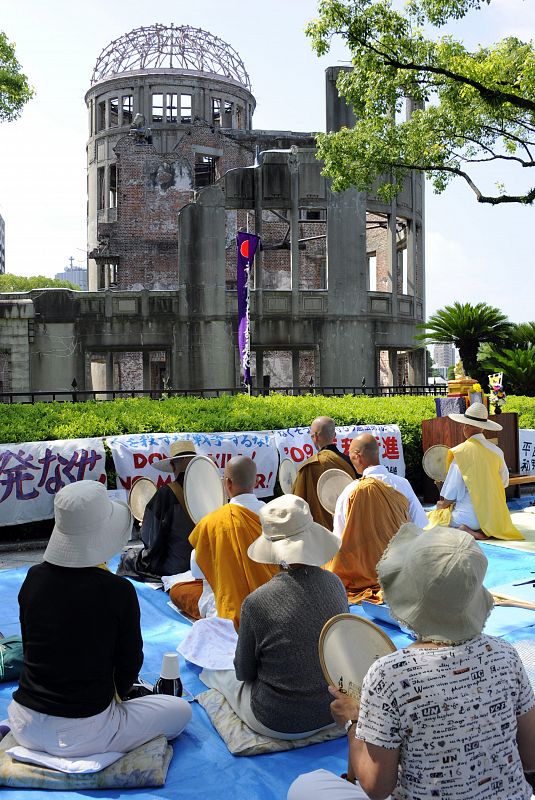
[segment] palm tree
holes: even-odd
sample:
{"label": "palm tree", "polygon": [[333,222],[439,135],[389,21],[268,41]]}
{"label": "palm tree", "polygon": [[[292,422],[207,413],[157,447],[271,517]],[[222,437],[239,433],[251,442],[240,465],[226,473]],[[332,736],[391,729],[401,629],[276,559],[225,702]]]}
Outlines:
{"label": "palm tree", "polygon": [[477,354],[481,343],[486,342],[496,345],[506,341],[511,335],[513,327],[506,317],[500,310],[485,303],[472,304],[455,302],[453,305],[445,307],[429,317],[427,322],[418,326],[424,331],[415,338],[426,344],[437,343],[453,343],[458,349],[467,375],[478,378],[478,371]]}
{"label": "palm tree", "polygon": [[503,372],[507,392],[517,395],[530,396],[535,396],[535,347],[528,347],[524,349],[503,349],[498,352],[488,353],[482,363],[487,372]]}

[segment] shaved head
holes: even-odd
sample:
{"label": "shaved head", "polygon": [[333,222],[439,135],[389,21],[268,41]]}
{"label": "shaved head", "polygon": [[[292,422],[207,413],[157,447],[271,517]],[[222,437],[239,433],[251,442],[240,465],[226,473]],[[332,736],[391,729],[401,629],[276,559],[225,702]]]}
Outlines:
{"label": "shaved head", "polygon": [[325,416],[320,416],[313,421],[310,428],[310,433],[318,450],[330,444],[332,444],[335,438],[335,423],[332,418]]}
{"label": "shaved head", "polygon": [[233,497],[239,494],[252,493],[255,486],[257,472],[255,463],[251,458],[244,456],[237,456],[232,458],[227,462],[224,473],[224,476],[227,481],[227,490],[230,496]]}
{"label": "shaved head", "polygon": [[377,466],[379,463],[379,446],[377,441],[373,435],[368,433],[363,433],[352,440],[349,450],[349,456],[354,466],[361,475],[362,470],[369,466]]}

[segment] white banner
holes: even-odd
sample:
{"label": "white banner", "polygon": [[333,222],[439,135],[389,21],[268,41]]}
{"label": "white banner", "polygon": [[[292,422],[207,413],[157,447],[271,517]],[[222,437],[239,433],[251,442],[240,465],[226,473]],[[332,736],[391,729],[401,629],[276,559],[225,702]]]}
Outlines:
{"label": "white banner", "polygon": [[[400,429],[397,425],[349,425],[347,426],[337,426],[335,444],[341,452],[348,454],[351,441],[361,433],[368,432],[375,436],[379,444],[380,463],[390,471],[401,477],[405,477],[405,466]],[[289,458],[298,465],[314,454],[315,450],[310,434],[309,426],[274,431],[275,442],[281,459]]]}
{"label": "white banner", "polygon": [[72,440],[62,440],[16,444],[0,444],[0,526],[13,525],[53,518],[53,496],[66,484],[86,479],[97,480],[106,485],[105,453],[102,439],[97,438]]}
{"label": "white banner", "polygon": [[519,465],[520,473],[523,474],[535,473],[535,430],[531,429],[519,429]]}
{"label": "white banner", "polygon": [[154,462],[168,457],[171,442],[183,440],[192,440],[199,455],[209,456],[219,468],[222,476],[226,464],[233,456],[246,455],[255,461],[257,468],[257,476],[255,494],[260,497],[273,496],[278,466],[278,453],[272,442],[272,431],[261,432],[215,433],[147,434],[124,435],[105,439],[112,452],[117,472],[117,488],[129,491],[135,479],[142,476],[150,478],[158,487],[171,480],[171,474],[159,471],[153,467]]}

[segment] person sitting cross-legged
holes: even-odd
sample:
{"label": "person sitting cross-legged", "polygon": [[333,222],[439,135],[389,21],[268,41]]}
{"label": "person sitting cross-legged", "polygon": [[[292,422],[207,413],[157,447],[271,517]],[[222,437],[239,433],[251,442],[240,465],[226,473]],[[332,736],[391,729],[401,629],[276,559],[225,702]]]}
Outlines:
{"label": "person sitting cross-legged", "polygon": [[349,759],[358,783],[354,784],[322,769],[300,776],[289,789],[288,800],[387,800],[433,800],[530,800],[533,792],[523,774],[535,770],[535,695],[515,647],[501,639],[481,633],[494,602],[490,594],[482,585],[488,562],[479,545],[467,532],[439,527],[426,534],[409,522],[400,528],[378,566],[379,578],[392,614],[419,636],[414,644],[381,658],[370,667],[362,687],[360,707],[354,699],[330,686],[334,699],[331,708],[334,719],[345,726],[349,737]]}
{"label": "person sitting cross-legged", "polygon": [[191,572],[197,582],[184,582],[176,584],[170,589],[170,598],[177,607],[196,619],[216,616],[231,620],[238,630],[241,604],[246,596],[271,578],[278,570],[272,566],[257,564],[248,557],[247,548],[260,534],[259,512],[265,504],[256,497],[253,492],[256,480],[256,466],[253,460],[245,456],[238,456],[229,460],[225,468],[225,487],[231,501],[201,519],[190,535],[189,540],[193,550],[191,557]]}
{"label": "person sitting cross-legged", "polygon": [[260,510],[262,534],[248,549],[249,557],[257,563],[281,565],[281,572],[248,596],[242,604],[240,627],[234,662],[235,670],[204,670],[199,677],[209,686],[220,691],[238,716],[255,732],[278,739],[294,739],[305,738],[322,729],[333,725],[329,710],[330,699],[320,665],[318,643],[322,627],[332,616],[347,612],[348,606],[344,588],[339,578],[320,567],[338,550],[339,541],[333,534],[313,521],[308,504],[300,498],[288,494],[271,501]]}
{"label": "person sitting cross-legged", "polygon": [[135,589],[129,581],[110,572],[104,564],[125,546],[132,527],[132,518],[127,505],[110,501],[104,486],[96,481],[86,480],[66,485],[54,498],[55,525],[41,563],[30,568],[19,593],[20,620],[24,652],[24,659],[18,687],[8,708],[11,731],[18,744],[33,751],[73,759],[97,754],[127,752],[162,734],[173,740],[185,727],[192,717],[190,705],[181,698],[162,695],[149,695],[121,702],[116,699],[127,695],[137,677],[143,661],[139,606]]}

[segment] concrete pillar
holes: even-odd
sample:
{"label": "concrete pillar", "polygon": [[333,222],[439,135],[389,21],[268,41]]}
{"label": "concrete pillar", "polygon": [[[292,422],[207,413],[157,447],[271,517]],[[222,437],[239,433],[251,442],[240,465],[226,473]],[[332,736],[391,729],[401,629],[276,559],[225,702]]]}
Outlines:
{"label": "concrete pillar", "polygon": [[[113,352],[107,352],[106,355],[106,389],[108,392],[113,391],[114,387],[113,362]],[[111,400],[111,394],[110,397]]]}
{"label": "concrete pillar", "polygon": [[298,173],[299,159],[296,146],[292,146],[288,160],[290,175],[290,234],[291,246],[290,255],[291,277],[292,301],[292,311],[293,315],[299,314],[299,177]]}
{"label": "concrete pillar", "polygon": [[395,321],[398,315],[398,272],[397,255],[396,218],[397,209],[395,199],[391,205],[388,226],[387,238],[388,242],[388,248],[389,270],[391,278],[392,306],[392,317]]}
{"label": "concrete pillar", "polygon": [[388,352],[389,364],[389,368],[391,375],[391,385],[395,386],[398,385],[398,354],[397,350],[391,349]]}
{"label": "concrete pillar", "polygon": [[292,385],[295,387],[299,387],[300,382],[299,377],[299,351],[295,348],[292,352]]}
{"label": "concrete pillar", "polygon": [[407,235],[407,293],[413,297],[413,316],[416,316],[416,260],[416,240],[413,220],[408,220]]}
{"label": "concrete pillar", "polygon": [[150,352],[145,350],[142,353],[142,388],[147,391],[151,389],[150,359]]}

